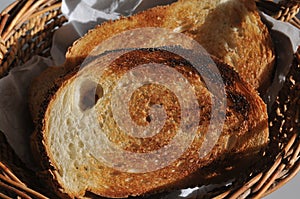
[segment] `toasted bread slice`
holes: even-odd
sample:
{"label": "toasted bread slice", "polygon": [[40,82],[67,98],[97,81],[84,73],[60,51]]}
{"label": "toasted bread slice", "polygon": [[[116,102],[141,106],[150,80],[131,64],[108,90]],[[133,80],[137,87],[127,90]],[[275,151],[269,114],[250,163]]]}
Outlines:
{"label": "toasted bread slice", "polygon": [[[168,6],[159,6],[142,12],[130,17],[104,23],[89,32],[82,38],[75,42],[66,55],[65,68],[71,68],[80,65],[93,49],[109,38],[124,31],[140,28],[151,27],[164,28],[176,32],[184,33],[197,41],[211,54],[217,57],[226,63],[234,67],[241,76],[244,79],[260,92],[264,91],[271,80],[274,61],[274,52],[270,35],[266,27],[262,22],[258,13],[254,0],[213,0],[209,1],[197,0],[180,0]],[[123,44],[119,44],[119,48],[155,47],[171,45],[164,41],[164,36],[160,36],[155,42],[147,37],[144,38],[144,43],[139,46],[132,41],[124,41]],[[113,43],[104,50],[111,50],[116,46]]]}
{"label": "toasted bread slice", "polygon": [[[85,68],[77,73],[68,74],[61,85],[53,87],[43,104],[37,128],[33,137],[33,148],[39,155],[43,173],[53,189],[60,194],[75,198],[93,194],[113,198],[145,195],[165,191],[207,184],[238,175],[237,170],[245,167],[241,165],[249,165],[260,157],[258,153],[268,144],[268,120],[266,110],[266,106],[253,88],[239,77],[237,73],[228,65],[221,62],[216,58],[211,58],[206,54],[201,54],[188,50],[186,54],[199,58],[196,66],[205,67],[199,70],[190,61],[175,53],[169,48],[159,49],[141,49],[119,50],[108,52],[89,62]],[[157,130],[149,131],[143,129],[152,128],[153,123],[163,124],[156,135],[151,134]],[[142,128],[142,134],[137,136],[131,132],[135,124]],[[142,78],[143,84],[139,84],[130,78]],[[224,85],[217,81],[218,70],[222,78]],[[145,66],[155,67],[153,72],[139,66]],[[222,100],[222,84],[226,92],[225,100]],[[211,115],[214,110],[220,111],[216,118]],[[217,68],[213,69],[211,59],[215,62]],[[173,74],[181,74],[178,79],[174,79]],[[161,149],[171,149],[163,153],[159,153]],[[144,79],[151,73],[153,79]],[[183,118],[195,116],[196,120]],[[131,93],[129,88],[133,85],[134,92]],[[158,114],[153,116],[152,107]],[[145,154],[147,158],[138,159]],[[165,114],[160,115],[163,107]],[[165,86],[162,82],[166,82],[170,86]],[[195,95],[188,92],[190,88]],[[140,76],[139,69],[144,74]],[[127,107],[122,107],[123,101]],[[130,79],[121,79],[125,76]],[[190,134],[194,136],[189,140]],[[226,172],[220,172],[226,168]],[[118,93],[119,88],[123,91]],[[124,97],[128,94],[129,98]]]}

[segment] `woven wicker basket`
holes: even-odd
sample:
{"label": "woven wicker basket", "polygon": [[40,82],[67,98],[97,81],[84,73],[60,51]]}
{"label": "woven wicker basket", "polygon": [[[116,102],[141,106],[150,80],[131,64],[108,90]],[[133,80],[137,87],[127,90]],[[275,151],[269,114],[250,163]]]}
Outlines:
{"label": "woven wicker basket", "polygon": [[[208,192],[203,198],[260,198],[269,194],[282,186],[297,174],[300,169],[300,47],[298,51],[294,56],[294,61],[285,84],[278,97],[270,115],[270,143],[264,159],[263,159],[230,184]],[[50,56],[51,39],[55,31],[67,21],[62,15],[60,9],[62,3],[58,0],[19,0],[7,7],[0,15],[0,78],[8,74],[9,70],[26,62],[34,55],[40,55],[46,57]],[[8,144],[4,136],[0,131],[0,198],[54,198],[58,197],[52,194],[40,183],[36,180],[37,178],[34,173],[24,166]],[[289,22],[300,29],[300,22],[296,15],[299,11],[300,7],[300,1],[296,0],[282,1],[278,4],[271,1],[261,0],[257,0],[257,4],[259,9],[279,20]]]}

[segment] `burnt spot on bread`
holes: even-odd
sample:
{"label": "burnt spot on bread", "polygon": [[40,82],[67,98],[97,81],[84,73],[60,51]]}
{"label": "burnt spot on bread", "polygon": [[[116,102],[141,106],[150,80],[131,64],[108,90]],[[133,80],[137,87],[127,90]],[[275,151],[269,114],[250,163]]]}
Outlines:
{"label": "burnt spot on bread", "polygon": [[231,65],[230,67],[229,65],[222,62],[217,58],[216,57],[212,57],[217,66],[223,80],[224,85],[229,88],[234,86],[234,82],[239,81],[240,81],[240,77],[239,76],[234,70]]}
{"label": "burnt spot on bread", "polygon": [[179,58],[171,59],[169,64],[170,64],[171,67],[185,66],[193,68],[191,67],[193,67],[191,63],[187,60],[180,57]]}
{"label": "burnt spot on bread", "polygon": [[242,94],[238,92],[230,90],[227,90],[227,97],[229,101],[228,106],[237,113],[241,116],[242,116],[244,120],[248,120],[249,118],[250,105],[246,97]]}

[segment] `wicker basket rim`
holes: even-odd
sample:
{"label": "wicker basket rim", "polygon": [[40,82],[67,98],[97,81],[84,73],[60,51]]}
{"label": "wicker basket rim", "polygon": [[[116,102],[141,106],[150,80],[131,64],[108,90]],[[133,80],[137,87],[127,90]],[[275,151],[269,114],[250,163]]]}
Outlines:
{"label": "wicker basket rim", "polygon": [[[23,26],[26,22],[35,21],[41,16],[43,16],[49,20],[53,19],[52,16],[56,17],[61,14],[58,11],[61,6],[60,0],[40,0],[32,1],[18,0],[10,5],[0,13],[0,75],[7,72],[15,61],[15,57],[11,60],[7,57],[10,52],[13,56],[18,51],[13,47],[11,51],[7,50],[16,43],[26,30],[21,33],[17,31],[25,27]],[[300,163],[299,159],[300,153],[299,131],[291,137],[281,152],[276,158],[273,165],[268,172],[261,172],[254,176],[241,187],[231,189],[218,194],[215,198],[223,198],[228,197],[232,198],[243,197],[246,193],[250,192],[254,198],[258,198],[263,197],[280,188],[294,177],[300,170]],[[288,0],[279,2],[278,4],[267,0],[256,0],[257,6],[263,11],[276,19],[290,23],[300,29],[300,21],[296,16],[300,8],[300,0]],[[48,198],[37,191],[30,188],[19,179],[11,170],[7,165],[0,160],[0,187],[12,191],[17,195],[25,198],[29,197],[44,198]],[[300,63],[300,49],[295,55],[298,59],[298,63]],[[290,167],[288,175],[283,173],[287,166]],[[6,198],[6,195],[0,192],[0,197]],[[60,17],[61,21],[61,25],[66,21]],[[288,160],[288,164],[284,162]],[[287,175],[283,179],[282,176]]]}

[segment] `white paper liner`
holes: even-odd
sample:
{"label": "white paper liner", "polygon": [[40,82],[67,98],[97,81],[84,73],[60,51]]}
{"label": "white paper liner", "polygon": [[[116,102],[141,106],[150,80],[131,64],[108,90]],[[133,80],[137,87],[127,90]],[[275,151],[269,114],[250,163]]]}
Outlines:
{"label": "white paper liner", "polygon": [[53,64],[52,60],[48,59],[38,56],[34,56],[33,58],[22,66],[14,68],[10,71],[8,75],[1,79],[0,80],[0,97],[0,128],[2,132],[4,132],[10,144],[13,148],[18,156],[30,167],[34,166],[33,160],[30,148],[30,136],[33,130],[30,114],[28,108],[27,99],[28,93],[28,89],[33,79],[49,66]]}
{"label": "white paper liner", "polygon": [[[34,168],[32,157],[29,146],[30,136],[33,130],[27,104],[28,88],[32,80],[40,74],[45,69],[49,66],[59,66],[63,64],[67,48],[77,39],[85,34],[88,30],[101,23],[107,20],[119,18],[121,16],[127,16],[154,6],[167,4],[176,1],[174,0],[149,1],[145,0],[62,0],[62,11],[69,20],[69,23],[57,30],[53,38],[53,45],[51,51],[52,59],[35,56],[25,64],[11,70],[8,75],[0,80],[0,128],[5,134],[9,142],[19,156],[30,168]],[[264,98],[271,105],[284,82],[285,78],[290,66],[291,57],[300,44],[300,31],[292,25],[275,20],[269,16],[263,15],[270,23],[275,33],[275,45],[281,45],[277,50],[278,59],[277,62],[277,68],[274,81]],[[162,197],[164,198],[190,198],[210,188],[206,187],[181,190]]]}

